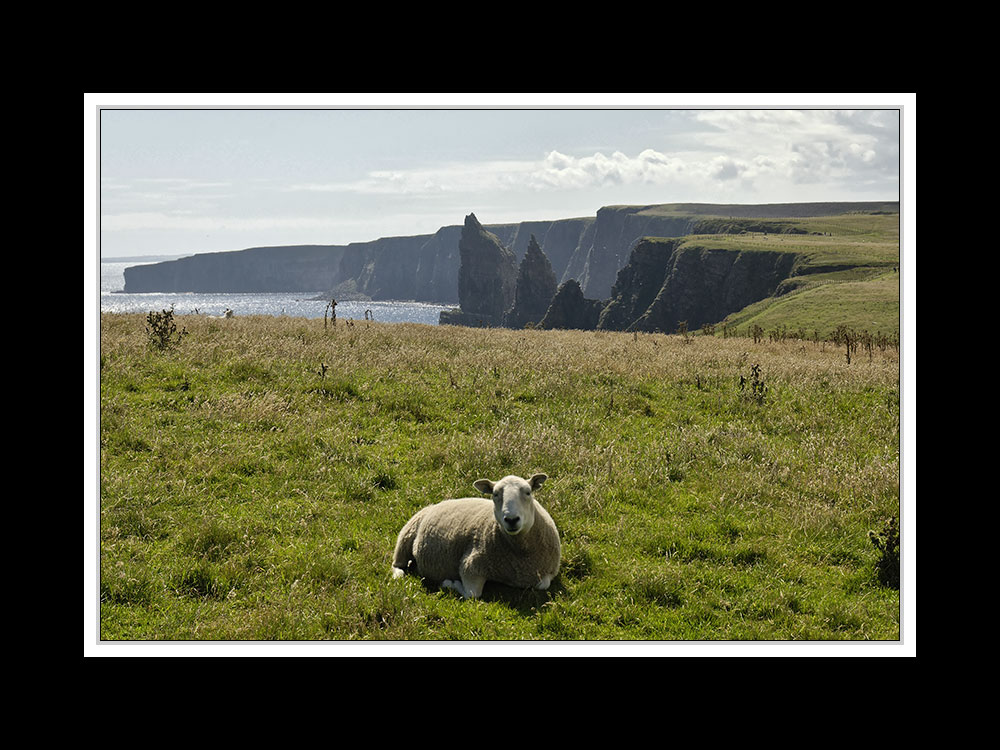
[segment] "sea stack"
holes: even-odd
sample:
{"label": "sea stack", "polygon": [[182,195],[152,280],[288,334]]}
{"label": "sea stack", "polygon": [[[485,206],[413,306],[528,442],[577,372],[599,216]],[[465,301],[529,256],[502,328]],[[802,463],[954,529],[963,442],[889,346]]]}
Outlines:
{"label": "sea stack", "polygon": [[443,311],[440,315],[440,323],[484,327],[496,327],[503,325],[504,315],[514,302],[517,272],[517,258],[513,251],[504,246],[496,236],[484,228],[474,214],[470,213],[466,218],[459,241],[460,263],[458,279],[458,291],[460,310]]}
{"label": "sea stack", "polygon": [[537,325],[544,316],[557,290],[556,277],[550,261],[538,244],[532,233],[525,254],[520,264],[516,281],[514,303],[504,316],[504,326],[512,328],[523,328],[527,325]]}
{"label": "sea stack", "polygon": [[549,329],[568,329],[595,330],[604,302],[585,298],[579,282],[573,278],[562,284],[558,289],[544,317],[540,322],[539,327]]}

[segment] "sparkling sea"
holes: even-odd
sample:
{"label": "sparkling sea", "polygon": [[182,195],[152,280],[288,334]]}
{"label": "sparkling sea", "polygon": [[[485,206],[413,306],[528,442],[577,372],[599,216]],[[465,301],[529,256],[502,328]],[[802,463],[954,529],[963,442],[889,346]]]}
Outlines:
{"label": "sparkling sea", "polygon": [[[100,269],[101,312],[132,312],[145,313],[173,308],[178,315],[198,313],[209,315],[223,315],[228,307],[236,315],[260,315],[323,318],[328,300],[315,300],[316,292],[266,293],[156,293],[124,294],[124,268],[143,264],[139,262],[113,262],[101,261]],[[338,319],[352,318],[364,321],[366,310],[378,322],[408,322],[437,325],[440,311],[454,308],[455,306],[399,301],[344,301],[337,302],[336,311]]]}

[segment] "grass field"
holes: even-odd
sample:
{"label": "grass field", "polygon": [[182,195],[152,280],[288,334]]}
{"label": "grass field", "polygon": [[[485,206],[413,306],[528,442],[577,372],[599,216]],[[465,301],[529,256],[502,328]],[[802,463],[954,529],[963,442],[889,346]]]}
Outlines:
{"label": "grass field", "polygon": [[[195,316],[177,318],[188,334],[164,352],[150,345],[142,315],[102,315],[100,337],[99,636],[104,641],[270,640],[851,641],[897,641],[900,637],[900,590],[879,580],[880,553],[869,537],[900,514],[900,367],[896,348],[856,354],[848,366],[843,348],[827,342],[596,332],[533,331],[357,323],[330,329],[320,320],[256,317],[221,320]],[[414,577],[391,580],[390,558],[398,529],[421,506],[449,497],[475,495],[473,480],[539,471],[550,475],[539,496],[563,535],[563,569],[548,592],[518,591],[489,583],[480,601],[464,601]]]}

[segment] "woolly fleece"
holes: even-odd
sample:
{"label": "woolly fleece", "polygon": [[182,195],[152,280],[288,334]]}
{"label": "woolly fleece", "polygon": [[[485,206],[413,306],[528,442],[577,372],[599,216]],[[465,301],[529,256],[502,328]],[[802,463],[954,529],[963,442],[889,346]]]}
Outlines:
{"label": "woolly fleece", "polygon": [[484,579],[519,588],[546,588],[559,569],[561,549],[558,531],[549,513],[533,498],[535,521],[527,532],[512,536],[502,531],[495,518],[493,501],[485,498],[462,498],[446,500],[421,509],[407,522],[399,533],[393,559],[393,567],[399,570],[411,572],[431,581],[449,582],[455,579]]}

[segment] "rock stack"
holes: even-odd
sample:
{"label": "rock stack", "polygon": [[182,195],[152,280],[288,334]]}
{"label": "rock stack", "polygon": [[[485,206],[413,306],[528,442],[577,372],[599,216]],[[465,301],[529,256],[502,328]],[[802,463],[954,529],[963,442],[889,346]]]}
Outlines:
{"label": "rock stack", "polygon": [[540,322],[539,327],[550,329],[570,329],[595,330],[604,302],[585,298],[579,282],[574,279],[570,279],[561,285],[553,298],[545,315]]}
{"label": "rock stack", "polygon": [[502,326],[506,312],[514,302],[517,272],[517,256],[502,244],[496,236],[484,228],[474,214],[470,214],[465,219],[459,242],[460,262],[458,281],[459,310],[441,311],[439,318],[439,323],[477,327],[489,327]]}
{"label": "rock stack", "polygon": [[525,254],[520,264],[516,281],[514,303],[504,316],[504,326],[511,328],[523,328],[527,325],[537,325],[545,315],[557,290],[556,276],[549,260],[538,244],[534,235],[532,234]]}

